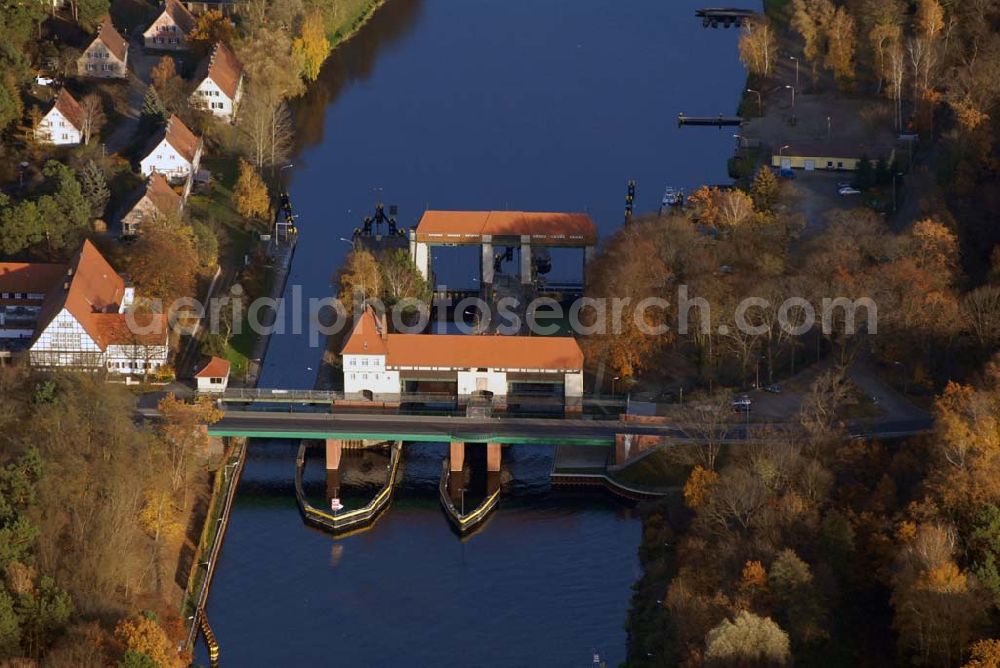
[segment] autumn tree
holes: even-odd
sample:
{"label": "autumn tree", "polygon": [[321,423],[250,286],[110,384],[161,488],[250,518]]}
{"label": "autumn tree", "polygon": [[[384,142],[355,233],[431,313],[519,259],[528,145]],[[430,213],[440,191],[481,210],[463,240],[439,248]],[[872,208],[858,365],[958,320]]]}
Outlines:
{"label": "autumn tree", "polygon": [[972,644],[969,653],[969,660],[964,664],[962,668],[1000,668],[1000,640],[990,638],[990,639],[979,640]]}
{"label": "autumn tree", "polygon": [[406,249],[396,249],[386,252],[379,260],[383,290],[382,298],[386,305],[390,307],[403,299],[416,300],[423,302],[429,302],[431,297],[431,289],[427,281],[422,275]]}
{"label": "autumn tree", "polygon": [[195,28],[187,35],[187,43],[195,54],[199,57],[207,56],[215,44],[221,42],[227,46],[231,46],[236,34],[234,24],[219,10],[209,10],[199,16]]}
{"label": "autumn tree", "polygon": [[817,68],[826,54],[827,46],[827,28],[831,21],[836,10],[830,0],[793,0],[791,25],[800,35],[804,41],[804,48],[803,53],[811,68],[813,82],[815,86],[817,75]]}
{"label": "autumn tree", "polygon": [[861,11],[862,20],[867,32],[867,40],[875,55],[874,69],[878,77],[878,92],[882,91],[885,79],[892,79],[891,72],[891,64],[887,54],[890,46],[897,46],[901,43],[906,15],[906,8],[901,0],[864,0]]}
{"label": "autumn tree", "polygon": [[232,193],[233,204],[240,215],[246,218],[260,220],[266,219],[270,211],[270,198],[267,187],[254,166],[240,158],[238,178]]}
{"label": "autumn tree", "polygon": [[895,612],[893,625],[899,633],[901,646],[920,662],[940,665],[957,664],[984,615],[985,604],[973,578],[960,569],[954,558],[956,539],[951,527],[933,524],[919,526],[914,534],[906,540],[898,555],[891,599]]}
{"label": "autumn tree", "polygon": [[833,72],[836,79],[841,82],[848,82],[854,78],[854,56],[856,45],[856,33],[855,22],[845,7],[838,7],[832,16],[826,29],[827,35],[827,51],[824,61],[825,67]]}
{"label": "autumn tree", "polygon": [[92,93],[83,97],[80,103],[82,113],[81,120],[82,125],[81,129],[84,144],[89,144],[92,137],[100,132],[106,121],[106,119],[103,108],[103,103],[99,95]]}
{"label": "autumn tree", "polygon": [[356,249],[349,253],[338,277],[339,287],[338,297],[348,314],[352,314],[361,305],[355,302],[357,297],[366,300],[380,297],[382,293],[382,275],[379,264],[374,255],[365,250]]}
{"label": "autumn tree", "polygon": [[322,65],[331,51],[332,46],[327,38],[324,28],[323,17],[317,13],[306,15],[302,22],[301,33],[292,43],[292,53],[294,58],[299,64],[301,76],[307,81],[314,81],[318,76]]}
{"label": "autumn tree", "polygon": [[115,628],[115,636],[125,647],[126,655],[132,653],[133,657],[129,660],[133,662],[140,660],[140,656],[147,658],[152,665],[166,668],[179,665],[180,661],[165,632],[159,625],[152,614],[146,613],[121,620]]}
{"label": "autumn tree", "polygon": [[130,248],[125,262],[125,266],[139,293],[148,298],[160,300],[167,309],[179,298],[193,295],[196,277],[200,268],[192,228],[179,221],[163,217],[156,217],[143,224],[142,233]]}
{"label": "autumn tree", "polygon": [[788,635],[781,627],[768,617],[762,617],[747,611],[741,611],[733,620],[725,619],[708,633],[705,640],[705,661],[707,666],[786,666],[791,660],[790,645]]}
{"label": "autumn tree", "polygon": [[988,352],[1000,348],[1000,286],[992,285],[985,285],[977,288],[964,295],[961,302],[961,311],[966,331],[972,334],[981,352]]}
{"label": "autumn tree", "polygon": [[183,79],[178,75],[174,59],[169,56],[161,56],[157,64],[150,73],[150,82],[163,104],[165,111],[176,113],[180,111],[186,106],[188,98],[186,85]]}
{"label": "autumn tree", "polygon": [[739,45],[740,59],[751,75],[765,79],[770,77],[777,52],[777,40],[773,29],[768,19],[766,17],[748,22],[744,25],[744,30],[740,38]]}
{"label": "autumn tree", "polygon": [[188,491],[187,482],[199,457],[203,457],[207,454],[209,442],[207,427],[222,418],[222,412],[214,406],[211,399],[207,397],[201,397],[193,403],[187,403],[170,393],[157,405],[161,418],[159,429],[162,440],[166,444],[170,469],[171,489],[175,495],[182,493],[182,507],[186,506]]}

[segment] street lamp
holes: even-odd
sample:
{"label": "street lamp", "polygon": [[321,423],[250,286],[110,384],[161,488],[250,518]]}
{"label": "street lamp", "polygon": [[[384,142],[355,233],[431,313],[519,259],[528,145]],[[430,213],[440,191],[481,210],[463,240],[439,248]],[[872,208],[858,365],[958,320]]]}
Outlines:
{"label": "street lamp", "polygon": [[612,378],[612,398],[615,398],[615,382],[621,379],[620,378],[619,376],[616,376]]}
{"label": "street lamp", "polygon": [[799,85],[799,61],[795,56],[790,56],[789,59],[795,62],[796,74],[795,84],[797,88]]}
{"label": "street lamp", "polygon": [[756,94],[758,100],[759,114],[761,116],[763,116],[762,103],[762,97],[760,91],[749,88],[747,88],[745,92]]}
{"label": "street lamp", "polygon": [[792,112],[794,117],[795,109],[796,87],[791,85],[786,85],[785,88],[792,90]]}

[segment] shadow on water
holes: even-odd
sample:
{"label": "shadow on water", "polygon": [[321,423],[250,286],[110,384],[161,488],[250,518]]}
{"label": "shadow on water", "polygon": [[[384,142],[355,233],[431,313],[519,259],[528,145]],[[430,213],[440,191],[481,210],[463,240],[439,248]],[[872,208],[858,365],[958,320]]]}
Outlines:
{"label": "shadow on water", "polygon": [[[323,143],[325,126],[325,117],[329,107],[348,85],[369,79],[373,74],[378,57],[411,30],[419,17],[423,0],[387,0],[357,34],[335,50],[324,64],[317,81],[312,83],[305,94],[294,102],[293,109],[296,129],[294,154],[298,155],[305,149]],[[387,104],[394,101],[387,95]]]}

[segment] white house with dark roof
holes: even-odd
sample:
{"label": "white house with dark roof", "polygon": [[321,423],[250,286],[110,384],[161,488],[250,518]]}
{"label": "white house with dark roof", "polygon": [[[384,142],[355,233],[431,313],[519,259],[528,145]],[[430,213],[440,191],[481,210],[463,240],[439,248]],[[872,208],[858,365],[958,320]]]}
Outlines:
{"label": "white house with dark roof", "polygon": [[209,57],[202,61],[194,78],[196,85],[190,97],[191,105],[208,111],[218,117],[223,118],[231,122],[235,119],[243,92],[243,67],[229,48],[221,43],[217,43]]}
{"label": "white house with dark roof", "polygon": [[35,129],[35,140],[41,143],[57,145],[73,145],[83,143],[83,121],[84,113],[79,104],[67,90],[63,89],[59,93],[53,105],[43,116]]}
{"label": "white house with dark roof", "polygon": [[80,76],[100,78],[126,78],[128,74],[127,66],[128,60],[128,43],[115,28],[108,15],[103,21],[94,40],[89,44],[77,60],[77,71]]}
{"label": "white house with dark roof", "polygon": [[160,13],[143,33],[144,45],[147,49],[154,49],[178,51],[188,49],[187,36],[196,26],[196,19],[186,7],[177,0],[166,0]]}

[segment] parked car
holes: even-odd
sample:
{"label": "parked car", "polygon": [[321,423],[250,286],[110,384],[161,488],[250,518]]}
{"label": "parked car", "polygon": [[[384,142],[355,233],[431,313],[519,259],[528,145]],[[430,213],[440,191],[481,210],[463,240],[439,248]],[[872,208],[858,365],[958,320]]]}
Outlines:
{"label": "parked car", "polygon": [[39,75],[35,79],[37,85],[42,86],[51,86],[54,82],[55,79]]}
{"label": "parked car", "polygon": [[752,401],[747,395],[742,395],[735,398],[731,401],[731,405],[735,408],[742,409],[748,409],[752,405]]}
{"label": "parked car", "polygon": [[784,179],[793,180],[796,178],[795,173],[792,169],[788,168],[781,168],[779,171],[779,176]]}
{"label": "parked car", "polygon": [[857,189],[850,186],[845,187],[841,187],[838,191],[839,195],[844,196],[860,195],[861,191]]}
{"label": "parked car", "polygon": [[853,188],[855,183],[848,181],[837,182],[838,191],[839,189],[848,188]]}
{"label": "parked car", "polygon": [[764,390],[769,393],[780,394],[782,390],[781,386],[777,384],[772,384],[765,387]]}

